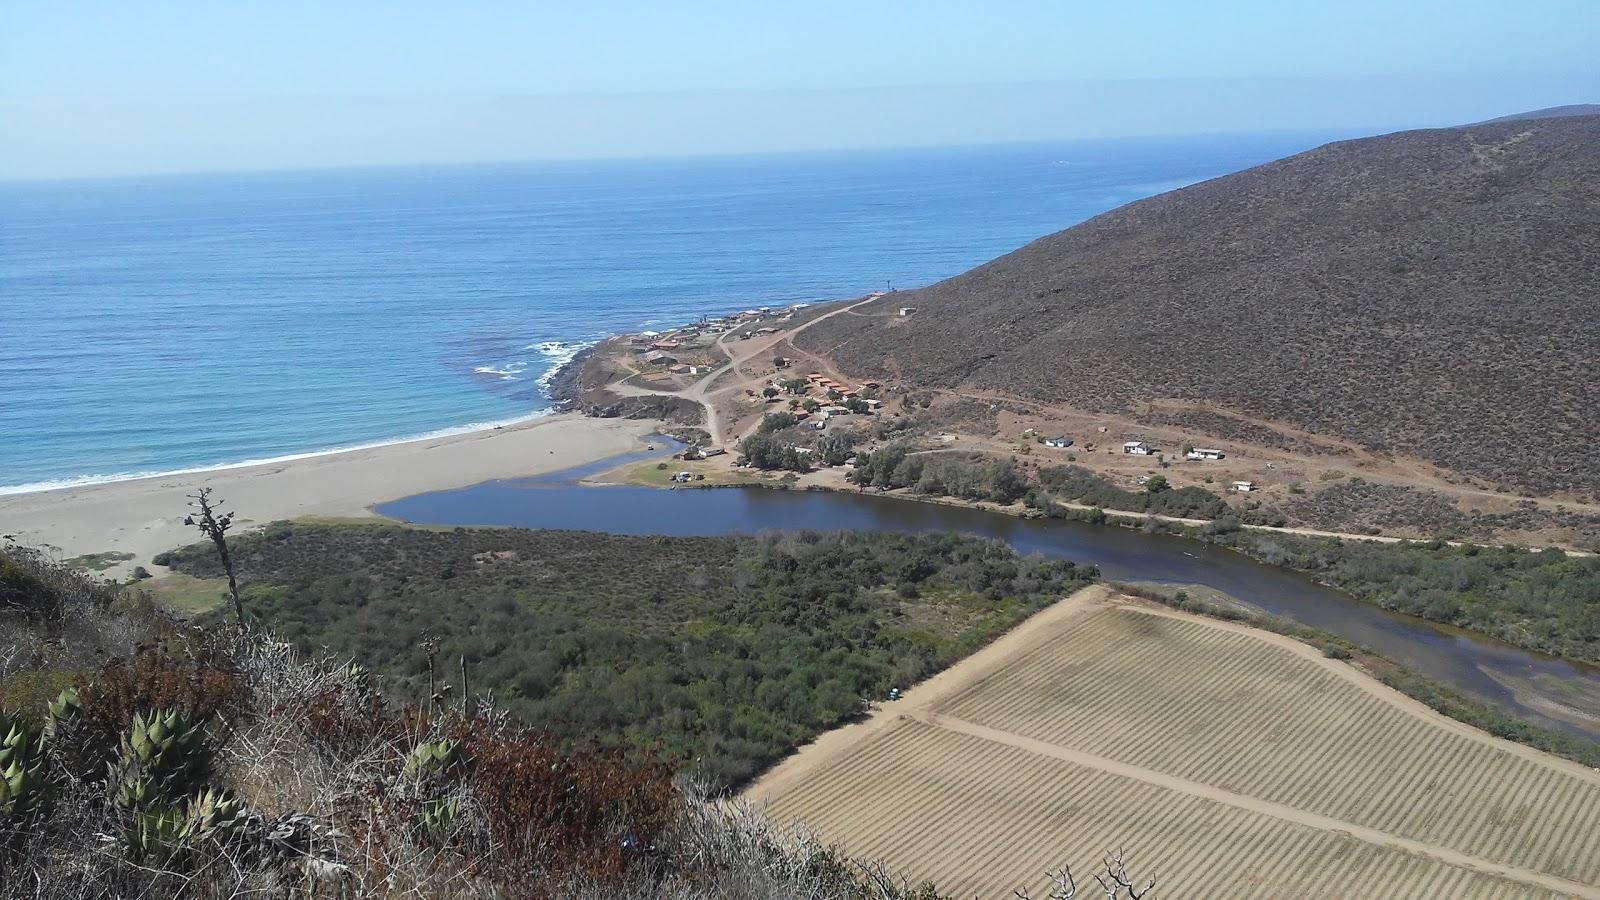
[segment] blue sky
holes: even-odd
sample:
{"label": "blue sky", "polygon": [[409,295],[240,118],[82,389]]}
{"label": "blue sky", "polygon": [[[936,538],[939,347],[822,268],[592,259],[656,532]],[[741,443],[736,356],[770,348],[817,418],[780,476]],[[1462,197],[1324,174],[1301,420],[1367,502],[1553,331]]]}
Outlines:
{"label": "blue sky", "polygon": [[0,0],[0,178],[339,165],[743,152],[1296,128],[1386,129],[1460,122],[1533,107],[1600,100],[1600,2],[1593,0],[1319,3],[1018,0],[771,4],[745,2],[300,2],[31,3]]}

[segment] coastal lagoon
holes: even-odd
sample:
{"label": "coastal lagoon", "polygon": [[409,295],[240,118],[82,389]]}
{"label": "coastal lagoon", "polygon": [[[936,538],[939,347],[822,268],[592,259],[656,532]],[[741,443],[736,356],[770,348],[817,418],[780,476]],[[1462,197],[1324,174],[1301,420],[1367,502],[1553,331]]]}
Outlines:
{"label": "coastal lagoon", "polygon": [[1126,202],[1303,150],[1342,135],[1298,134],[1084,142],[1026,146],[696,159],[294,172],[0,184],[0,492],[278,458],[525,418],[545,410],[544,378],[583,345],[617,331],[666,326],[745,307],[834,299],[935,281]]}
{"label": "coastal lagoon", "polygon": [[407,522],[434,525],[559,528],[641,535],[711,536],[781,530],[955,531],[1003,540],[1021,553],[1037,553],[1099,567],[1106,580],[1196,585],[1220,591],[1259,610],[1333,633],[1366,647],[1418,673],[1540,725],[1600,741],[1600,670],[1526,651],[1498,640],[1364,604],[1285,568],[1263,564],[1231,550],[1176,536],[1060,520],[1026,519],[1002,513],[860,493],[752,488],[677,489],[579,484],[581,477],[642,457],[635,455],[536,477],[493,481],[465,488],[428,493],[377,506],[374,512]]}

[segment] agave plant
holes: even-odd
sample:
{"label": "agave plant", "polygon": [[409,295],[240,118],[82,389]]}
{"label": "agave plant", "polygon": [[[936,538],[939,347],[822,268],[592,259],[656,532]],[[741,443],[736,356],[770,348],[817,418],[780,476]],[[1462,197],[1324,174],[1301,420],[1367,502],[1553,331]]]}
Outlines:
{"label": "agave plant", "polygon": [[421,742],[406,757],[404,765],[404,774],[410,779],[421,780],[433,775],[445,773],[462,760],[464,756],[457,742],[446,739],[435,742]]}
{"label": "agave plant", "polygon": [[436,839],[440,839],[446,835],[460,814],[460,804],[458,799],[435,799],[426,801],[422,804],[419,817],[420,824],[427,833]]}
{"label": "agave plant", "polygon": [[125,808],[142,808],[163,800],[168,801],[192,794],[200,789],[209,773],[211,757],[205,742],[203,723],[192,719],[179,710],[163,710],[146,714],[136,714],[129,731],[123,736],[114,776],[116,802]]}
{"label": "agave plant", "polygon": [[206,788],[197,793],[189,802],[187,809],[188,836],[195,840],[203,840],[227,843],[240,835],[249,821],[249,815],[244,803],[229,791]]}
{"label": "agave plant", "polygon": [[44,733],[51,754],[68,775],[80,781],[95,779],[105,774],[107,761],[114,749],[113,741],[102,727],[86,718],[76,688],[68,686],[49,704]]}
{"label": "agave plant", "polygon": [[190,819],[184,811],[175,806],[165,805],[136,811],[123,831],[122,841],[129,858],[160,863],[167,862],[186,849],[191,831]]}
{"label": "agave plant", "polygon": [[82,718],[82,705],[76,687],[69,686],[61,691],[57,698],[48,703],[48,715],[45,730],[46,737],[54,738],[61,729]]}
{"label": "agave plant", "polygon": [[47,783],[44,771],[44,738],[25,722],[15,716],[3,715],[0,719],[0,820],[16,821],[30,816],[42,808],[45,800]]}
{"label": "agave plant", "polygon": [[189,853],[205,843],[231,843],[244,834],[250,818],[244,803],[227,792],[208,788],[200,791],[183,804],[153,803],[134,809],[122,833],[122,845],[131,859],[170,865],[179,864]]}

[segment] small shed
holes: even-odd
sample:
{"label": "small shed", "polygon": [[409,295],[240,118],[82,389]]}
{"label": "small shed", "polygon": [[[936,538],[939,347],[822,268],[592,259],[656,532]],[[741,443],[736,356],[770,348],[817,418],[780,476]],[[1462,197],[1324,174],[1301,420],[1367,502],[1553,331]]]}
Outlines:
{"label": "small shed", "polygon": [[1125,454],[1140,455],[1151,455],[1152,449],[1148,443],[1141,441],[1128,441],[1123,444],[1123,451]]}
{"label": "small shed", "polygon": [[1185,455],[1186,459],[1193,460],[1220,460],[1225,458],[1225,454],[1221,449],[1205,448],[1200,448],[1196,447],[1188,451]]}
{"label": "small shed", "polygon": [[1251,481],[1235,481],[1232,485],[1233,491],[1237,493],[1247,493],[1255,490],[1255,484]]}
{"label": "small shed", "polygon": [[898,308],[898,315],[902,317],[907,317],[915,314],[918,310],[918,308],[913,306],[903,306]]}
{"label": "small shed", "polygon": [[1067,448],[1073,446],[1073,440],[1063,437],[1053,437],[1042,440],[1045,446],[1055,448]]}

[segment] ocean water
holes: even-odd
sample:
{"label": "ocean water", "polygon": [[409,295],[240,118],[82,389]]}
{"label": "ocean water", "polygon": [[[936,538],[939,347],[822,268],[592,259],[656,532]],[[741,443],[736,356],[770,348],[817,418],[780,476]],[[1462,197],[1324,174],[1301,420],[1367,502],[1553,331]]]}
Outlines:
{"label": "ocean water", "polygon": [[670,160],[383,169],[42,182],[0,182],[0,493],[301,455],[513,420],[546,412],[545,379],[576,350],[615,331],[671,325],[750,306],[827,300],[931,283],[1122,203],[1310,148],[1336,135],[1278,134],[949,149]]}

